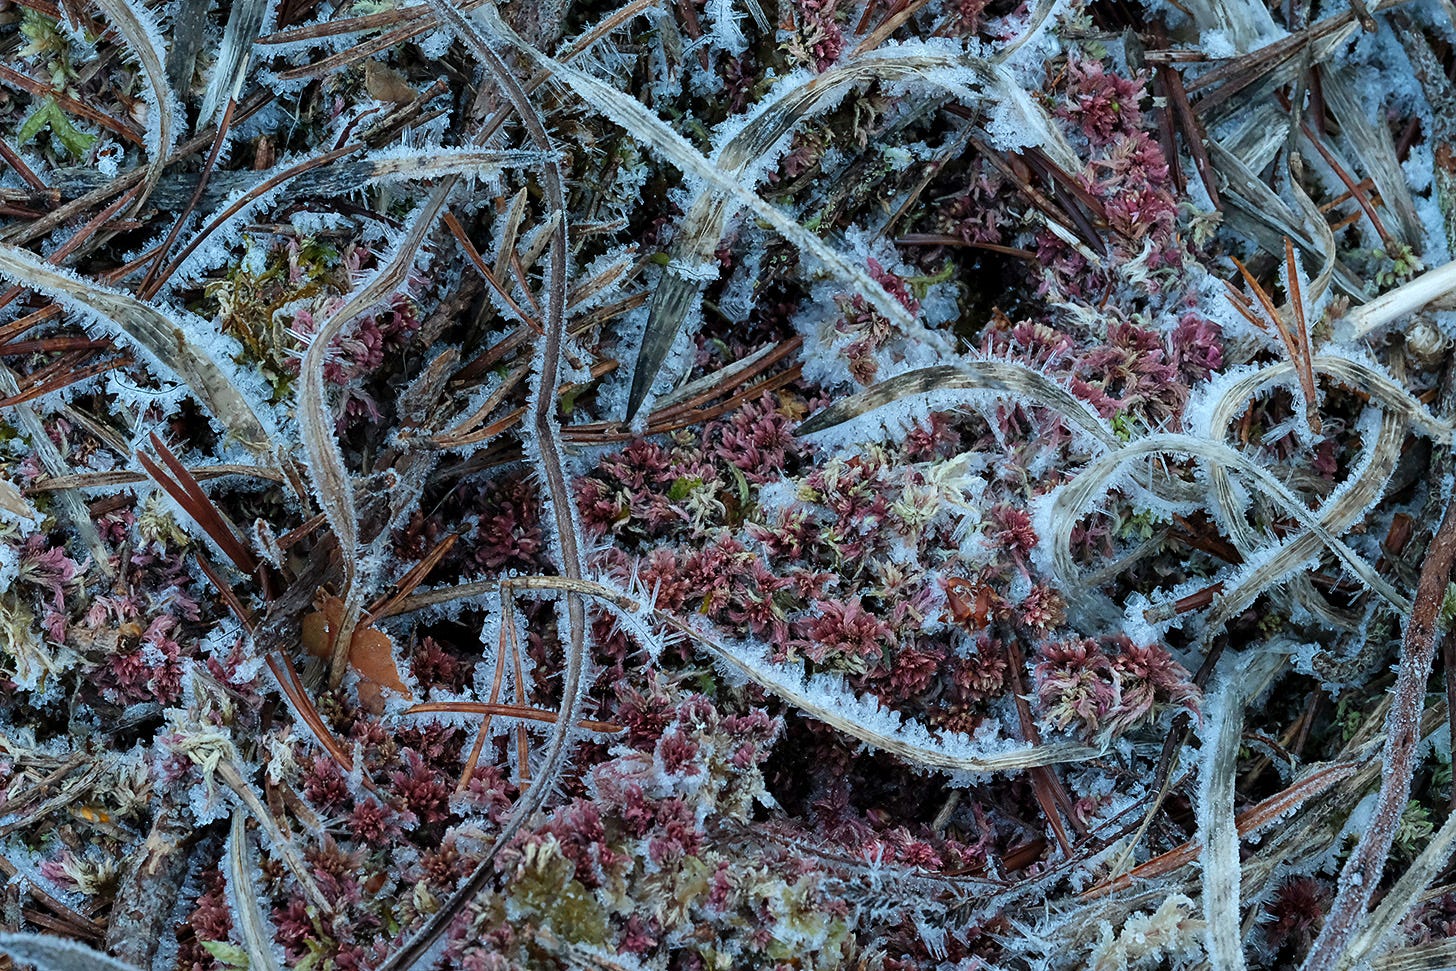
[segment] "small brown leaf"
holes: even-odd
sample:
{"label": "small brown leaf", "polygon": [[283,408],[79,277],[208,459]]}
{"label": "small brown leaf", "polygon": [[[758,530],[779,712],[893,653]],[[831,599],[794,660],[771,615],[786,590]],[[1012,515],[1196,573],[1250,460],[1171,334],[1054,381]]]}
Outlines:
{"label": "small brown leaf", "polygon": [[371,97],[381,102],[406,103],[414,101],[418,95],[416,91],[402,75],[377,60],[368,60],[365,65],[365,89]]}
{"label": "small brown leaf", "polygon": [[[369,708],[382,707],[381,688],[386,688],[406,698],[411,698],[412,694],[402,680],[394,661],[392,640],[388,635],[374,627],[361,625],[355,629],[350,642],[349,665],[361,678],[360,699]],[[302,619],[301,642],[310,655],[326,660],[331,656],[333,636],[341,621],[343,603],[340,598],[324,593],[316,603],[317,609]]]}

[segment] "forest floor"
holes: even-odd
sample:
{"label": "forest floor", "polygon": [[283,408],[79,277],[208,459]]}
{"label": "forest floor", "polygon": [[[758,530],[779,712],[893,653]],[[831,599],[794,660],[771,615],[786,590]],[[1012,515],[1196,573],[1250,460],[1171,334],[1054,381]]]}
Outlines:
{"label": "forest floor", "polygon": [[1456,437],[1456,10],[1448,0],[1090,0],[631,0],[625,4],[471,0],[0,0],[0,952],[48,971],[400,971],[508,969],[1433,969],[1456,967],[1456,787],[1452,771]]}

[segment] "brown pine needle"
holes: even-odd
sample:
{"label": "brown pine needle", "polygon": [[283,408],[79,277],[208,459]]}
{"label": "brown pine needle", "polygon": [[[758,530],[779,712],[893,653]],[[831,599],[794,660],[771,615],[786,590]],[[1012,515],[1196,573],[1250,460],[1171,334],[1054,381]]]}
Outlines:
{"label": "brown pine needle", "polygon": [[1305,399],[1307,421],[1312,432],[1319,434],[1322,426],[1317,410],[1317,399],[1312,367],[1299,339],[1290,330],[1288,324],[1280,314],[1268,292],[1262,288],[1244,264],[1235,257],[1231,258],[1279,335],[1289,358],[1297,373]]}

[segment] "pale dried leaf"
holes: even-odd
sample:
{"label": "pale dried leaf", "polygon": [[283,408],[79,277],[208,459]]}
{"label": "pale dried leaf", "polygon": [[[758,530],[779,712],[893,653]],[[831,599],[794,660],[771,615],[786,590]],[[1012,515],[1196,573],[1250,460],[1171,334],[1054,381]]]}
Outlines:
{"label": "pale dried leaf", "polygon": [[275,952],[274,936],[269,922],[258,899],[257,868],[248,851],[245,813],[240,809],[235,809],[232,815],[227,848],[227,860],[228,900],[231,905],[233,927],[248,956],[249,971],[281,971]]}
{"label": "pale dried leaf", "polygon": [[149,303],[60,270],[26,250],[0,242],[0,274],[113,327],[154,362],[177,376],[229,434],[252,451],[262,452],[270,449],[270,436],[247,399],[217,362],[188,333],[187,326],[206,326],[200,321],[178,323]]}
{"label": "pale dried leaf", "polygon": [[174,148],[176,133],[176,112],[175,101],[165,68],[166,53],[159,24],[146,6],[126,0],[96,0],[98,5],[126,40],[142,69],[152,94],[148,123],[148,143],[149,159],[142,190],[133,206],[134,210],[142,205],[158,182]]}

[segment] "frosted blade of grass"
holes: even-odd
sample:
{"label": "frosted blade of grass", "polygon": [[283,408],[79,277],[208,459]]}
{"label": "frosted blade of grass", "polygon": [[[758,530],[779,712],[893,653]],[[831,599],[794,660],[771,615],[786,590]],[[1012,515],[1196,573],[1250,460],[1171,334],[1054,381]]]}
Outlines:
{"label": "frosted blade of grass", "polygon": [[1394,215],[1401,242],[1419,248],[1424,241],[1424,232],[1390,130],[1383,117],[1373,123],[1368,116],[1365,105],[1356,93],[1354,81],[1347,70],[1326,70],[1322,75],[1321,90],[1326,104],[1339,123],[1341,136],[1350,146],[1364,171],[1371,178],[1383,207]]}
{"label": "frosted blade of grass", "polygon": [[1395,950],[1375,958],[1369,963],[1373,971],[1449,971],[1456,966],[1456,939],[1436,941]]}
{"label": "frosted blade of grass", "polygon": [[540,152],[500,151],[473,148],[455,149],[435,147],[428,153],[413,153],[390,149],[347,158],[354,150],[347,147],[278,166],[258,177],[254,183],[208,217],[203,227],[182,248],[162,277],[170,281],[180,273],[195,273],[223,260],[227,251],[219,247],[207,247],[214,251],[196,255],[220,230],[244,216],[287,185],[295,195],[345,195],[359,191],[362,186],[376,182],[413,181],[466,175],[489,176],[508,166],[534,166],[544,161]]}
{"label": "frosted blade of grass", "polygon": [[216,774],[232,791],[266,836],[273,855],[289,869],[308,901],[324,915],[331,917],[336,913],[335,906],[319,887],[305,858],[289,836],[284,834],[272,813],[259,796],[252,782],[246,777],[239,763],[236,751],[230,744],[217,762],[214,770]]}
{"label": "frosted blade of grass", "polygon": [[97,0],[97,4],[125,39],[140,65],[150,90],[147,141],[149,160],[142,190],[133,205],[133,211],[141,207],[161,177],[175,145],[175,101],[165,70],[166,50],[159,25],[147,7],[129,0]]}
{"label": "frosted blade of grass", "polygon": [[[1429,144],[1436,146],[1448,146],[1456,142],[1456,87],[1447,76],[1444,59],[1436,55],[1423,31],[1415,26],[1402,14],[1397,12],[1390,16],[1391,23],[1402,43],[1416,79],[1429,107],[1430,130],[1425,133]],[[1441,227],[1450,251],[1456,251],[1456,176],[1447,165],[1435,164],[1432,197],[1441,218]],[[1453,11],[1452,0],[1442,0],[1441,6],[1450,16]]]}
{"label": "frosted blade of grass", "polygon": [[528,190],[523,187],[512,198],[505,213],[502,217],[496,235],[498,240],[494,276],[499,282],[513,279],[510,271],[512,257],[515,253],[516,244],[528,201]]}
{"label": "frosted blade of grass", "polygon": [[[1437,416],[1381,367],[1357,356],[1328,350],[1311,360],[1314,373],[1332,378],[1367,395],[1384,410],[1398,413],[1413,426],[1439,442],[1450,442],[1456,434],[1456,425]],[[1279,361],[1250,370],[1235,370],[1215,379],[1197,392],[1197,401],[1188,408],[1191,433],[1217,439],[1224,438],[1236,419],[1246,410],[1251,399],[1293,378],[1295,369],[1289,361]]]}
{"label": "frosted blade of grass", "polygon": [[747,356],[682,385],[655,401],[655,409],[660,412],[688,401],[698,394],[716,387],[734,387],[738,376],[779,349],[774,344],[768,344]]}
{"label": "frosted blade of grass", "polygon": [[222,41],[204,97],[197,122],[198,128],[204,128],[214,121],[242,81],[252,46],[259,36],[269,11],[270,0],[235,0],[231,7]]}
{"label": "frosted blade of grass", "polygon": [[998,65],[1009,62],[1018,50],[1039,35],[1053,12],[1058,6],[1061,0],[1035,0],[1026,25],[1016,39],[997,52],[991,60]]}
{"label": "frosted blade of grass", "polygon": [[[514,69],[499,56],[488,37],[449,0],[429,0],[441,23],[463,41],[493,80],[516,115],[533,147],[548,155],[538,171],[546,219],[553,223],[543,281],[545,309],[541,338],[536,353],[536,371],[528,399],[523,443],[535,462],[545,514],[551,522],[555,566],[565,578],[579,580],[583,574],[582,535],[574,494],[567,479],[557,409],[566,331],[566,312],[570,251],[565,188],[553,141],[538,110],[531,102]],[[464,881],[419,930],[380,965],[379,971],[403,971],[435,964],[453,922],[495,877],[495,858],[542,806],[564,766],[573,740],[572,729],[581,706],[588,655],[585,606],[580,596],[568,593],[563,610],[557,611],[557,634],[566,649],[560,682],[561,702],[541,757],[539,778],[516,799],[489,849],[480,855]],[[497,16],[494,26],[504,29]]]}
{"label": "frosted blade of grass", "polygon": [[876,701],[855,695],[848,688],[821,677],[806,680],[801,669],[753,658],[748,653],[721,645],[683,625],[681,629],[697,641],[725,667],[755,683],[814,718],[877,749],[893,755],[909,763],[940,771],[978,773],[1003,772],[1091,759],[1104,754],[1103,749],[1067,743],[1047,743],[981,747],[973,739],[965,742],[935,740],[918,725],[899,723],[899,716],[878,707]]}
{"label": "frosted blade of grass", "polygon": [[1289,143],[1289,116],[1275,99],[1259,100],[1245,106],[1240,98],[1241,109],[1222,131],[1221,143],[1225,150],[1240,159],[1251,172],[1262,172]]}
{"label": "frosted blade of grass", "polygon": [[841,400],[815,414],[799,425],[796,433],[802,436],[824,431],[902,400],[956,391],[991,392],[1055,411],[1091,438],[1111,450],[1122,444],[1101,418],[1084,402],[1046,375],[1025,365],[1010,361],[984,359],[967,361],[956,365],[939,365],[905,372]]}
{"label": "frosted blade of grass", "polygon": [[275,952],[274,934],[258,900],[258,870],[248,851],[245,813],[240,809],[235,809],[232,816],[227,848],[226,894],[231,913],[233,926],[247,955],[249,971],[282,971]]}
{"label": "frosted blade of grass", "polygon": [[38,971],[141,971],[132,965],[117,960],[103,952],[76,941],[55,936],[21,932],[17,933],[0,933],[0,950],[15,961],[35,966]]}
{"label": "frosted blade of grass", "polygon": [[174,89],[184,89],[189,86],[195,71],[196,58],[202,47],[208,20],[209,0],[180,0],[173,15],[170,33],[170,43],[166,64],[168,80]]}
{"label": "frosted blade of grass", "polygon": [[1426,689],[1434,663],[1441,608],[1456,562],[1456,507],[1448,504],[1422,563],[1413,609],[1405,626],[1396,678],[1386,716],[1380,787],[1356,846],[1341,867],[1335,896],[1323,925],[1304,962],[1305,971],[1333,971],[1366,918],[1369,904],[1378,889],[1410,797],[1426,707]]}
{"label": "frosted blade of grass", "polygon": [[[1305,230],[1303,218],[1296,213],[1238,157],[1210,138],[1206,143],[1210,158],[1228,184],[1220,191],[1243,217],[1239,228],[1246,229],[1262,249],[1277,258],[1283,258],[1283,240],[1287,237],[1305,253],[1312,254],[1323,261],[1327,251]],[[1363,284],[1337,263],[1333,270],[1335,282],[1347,293],[1359,301],[1365,299]]]}
{"label": "frosted blade of grass", "polygon": [[1202,844],[1203,902],[1208,955],[1213,966],[1224,971],[1239,971],[1245,966],[1240,927],[1240,840],[1235,814],[1236,776],[1246,702],[1263,688],[1283,662],[1283,656],[1264,652],[1246,666],[1227,665],[1226,679],[1210,699],[1205,716],[1207,727],[1204,734],[1197,810],[1198,840]]}
{"label": "frosted blade of grass", "polygon": [[[1356,467],[1317,513],[1326,530],[1337,536],[1357,524],[1381,495],[1396,465],[1407,427],[1412,425],[1439,441],[1449,441],[1453,432],[1449,423],[1441,421],[1379,367],[1351,357],[1325,353],[1311,360],[1313,370],[1367,394],[1380,409],[1379,429]],[[1211,466],[1209,495],[1214,498],[1214,513],[1235,547],[1255,566],[1235,574],[1207,621],[1209,630],[1215,630],[1268,588],[1294,571],[1318,551],[1319,539],[1307,533],[1285,541],[1271,557],[1254,553],[1267,542],[1249,523],[1224,469]],[[1243,374],[1236,373],[1209,384],[1202,395],[1216,398],[1210,406],[1198,402],[1188,411],[1198,419],[1189,431],[1220,442],[1226,438],[1253,398],[1293,379],[1295,368],[1284,360]],[[1315,609],[1323,600],[1304,577],[1295,577],[1295,592]]]}
{"label": "frosted blade of grass", "polygon": [[[1348,358],[1328,355],[1314,359],[1313,369],[1366,391],[1383,405],[1388,400],[1393,407],[1380,409],[1379,429],[1352,472],[1322,506],[1317,515],[1325,530],[1339,536],[1360,521],[1382,493],[1394,469],[1411,415],[1422,414],[1429,423],[1437,423],[1421,405],[1376,368]],[[1247,564],[1225,581],[1225,591],[1207,620],[1207,629],[1214,632],[1270,587],[1289,576],[1318,553],[1320,541],[1306,532],[1275,545],[1251,526],[1226,470],[1213,465],[1208,471],[1214,515]],[[1288,362],[1280,362],[1228,380],[1217,381],[1204,393],[1218,397],[1212,406],[1189,409],[1199,418],[1191,432],[1221,442],[1254,397],[1275,386],[1288,383],[1296,369]],[[1323,602],[1304,577],[1294,577],[1295,593],[1310,605]],[[1160,610],[1160,620],[1172,616],[1170,604]]]}
{"label": "frosted blade of grass", "polygon": [[830,676],[806,679],[802,669],[752,657],[753,647],[727,646],[687,622],[618,589],[594,581],[546,576],[526,576],[498,582],[469,583],[417,596],[404,610],[464,597],[480,597],[508,588],[513,591],[552,590],[592,597],[617,610],[629,631],[637,629],[641,617],[650,616],[668,629],[697,644],[730,671],[757,684],[815,718],[875,748],[888,752],[911,764],[941,771],[974,773],[1016,771],[1027,768],[1088,760],[1105,754],[1105,749],[1068,743],[1021,744],[1010,742],[989,745],[973,740],[938,740],[915,724],[902,723],[899,714],[882,709],[874,699],[860,698]]}
{"label": "frosted blade of grass", "polygon": [[[804,119],[834,108],[852,87],[875,82],[896,87],[923,82],[971,107],[993,98],[1016,108],[1031,139],[1068,172],[1080,170],[1081,162],[1042,109],[1026,97],[1019,84],[994,63],[987,63],[954,50],[909,43],[862,56],[801,81],[795,78],[780,81],[756,110],[756,116],[706,161],[745,192],[754,193],[759,182],[766,177],[773,152],[787,150],[786,139]],[[669,262],[658,285],[634,369],[627,414],[633,418],[647,396],[694,301],[716,270],[714,256],[736,204],[743,200],[717,184],[705,183],[698,189],[673,242]],[[1035,14],[1044,19],[1053,3],[1042,3]]]}
{"label": "frosted blade of grass", "polygon": [[[64,489],[56,492],[56,500],[61,511],[88,550],[96,567],[109,580],[116,578],[110,562],[110,555],[82,495],[76,489]],[[51,478],[58,478],[69,474],[74,471],[51,440],[41,419],[29,405],[24,403],[12,406],[11,413],[19,422],[20,428],[40,465]],[[0,394],[11,396],[18,394],[19,390],[14,374],[7,365],[0,364]]]}
{"label": "frosted blade of grass", "polygon": [[0,521],[40,523],[42,517],[35,507],[9,479],[0,478]]}
{"label": "frosted blade of grass", "polygon": [[[1318,513],[1319,522],[1333,535],[1339,535],[1356,524],[1381,496],[1395,468],[1405,436],[1405,423],[1398,414],[1386,413],[1380,417],[1380,428],[1360,465]],[[1216,631],[1239,614],[1262,593],[1293,573],[1317,553],[1320,545],[1318,537],[1306,532],[1281,542],[1271,556],[1258,556],[1253,546],[1241,551],[1254,566],[1236,573],[1238,580],[1230,580],[1207,620],[1209,631]],[[1228,512],[1232,512],[1229,490],[1220,487],[1217,491]],[[1245,522],[1243,515],[1230,516],[1230,522]],[[1311,588],[1305,591],[1308,598],[1319,598]],[[1221,470],[1213,470],[1211,474],[1227,478]],[[1308,577],[1298,577],[1298,581],[1307,585]]]}
{"label": "frosted blade of grass", "polygon": [[1403,613],[1409,610],[1409,603],[1342,541],[1328,531],[1308,508],[1268,471],[1225,444],[1181,434],[1153,434],[1098,458],[1071,480],[1035,502],[1037,532],[1048,549],[1046,567],[1068,589],[1076,589],[1078,570],[1071,555],[1071,534],[1080,518],[1125,478],[1134,463],[1156,456],[1186,456],[1235,474],[1268,498],[1282,514],[1291,517],[1311,533],[1359,579]]}
{"label": "frosted blade of grass", "polygon": [[49,297],[68,308],[78,310],[118,333],[157,366],[176,375],[228,433],[249,449],[261,453],[270,449],[270,436],[242,392],[220,366],[187,332],[188,322],[176,322],[155,307],[122,292],[106,288],[59,269],[26,250],[0,242],[0,273],[21,285]]}
{"label": "frosted blade of grass", "polygon": [[1340,971],[1357,967],[1387,938],[1421,900],[1427,889],[1445,868],[1456,846],[1456,813],[1452,813],[1427,845],[1401,876],[1396,884],[1366,920],[1365,924],[1346,947],[1336,967]]}
{"label": "frosted blade of grass", "polygon": [[[774,153],[787,151],[786,139],[804,120],[835,107],[853,86],[875,82],[903,85],[922,78],[932,80],[941,72],[963,72],[979,63],[944,51],[906,45],[889,53],[865,54],[816,76],[792,76],[777,83],[749,123],[719,148],[709,162],[736,185],[752,192],[767,175]],[[711,276],[716,274],[714,258],[738,199],[720,187],[707,182],[699,187],[670,247],[670,260],[655,291],[647,325],[638,349],[627,410],[629,421],[637,413],[656,379],[691,307]],[[970,90],[963,85],[954,85],[960,93]],[[980,98],[961,98],[975,103]]]}
{"label": "frosted blade of grass", "polygon": [[404,286],[419,249],[445,203],[450,186],[444,186],[432,193],[430,200],[414,215],[409,229],[386,262],[365,285],[352,292],[339,308],[320,324],[302,359],[296,396],[299,431],[307,462],[305,467],[321,508],[338,541],[345,571],[343,605],[339,627],[334,633],[331,681],[336,687],[346,671],[348,654],[365,595],[359,564],[360,550],[359,521],[352,478],[346,468],[324,388],[324,370],[332,344],[346,325],[384,302]]}
{"label": "frosted blade of grass", "polygon": [[663,625],[699,645],[728,670],[755,683],[814,718],[873,747],[896,756],[911,764],[941,771],[975,773],[1000,772],[1086,760],[1105,754],[1105,749],[1068,743],[1019,744],[1012,742],[985,744],[974,740],[937,740],[915,723],[904,723],[898,714],[880,707],[875,698],[862,698],[832,677],[806,678],[802,668],[786,664],[778,664],[753,656],[754,646],[727,646],[682,619],[654,608],[621,591],[597,582],[553,577],[521,577],[508,581],[512,589],[550,589],[574,592],[597,598],[632,616],[651,615]]}
{"label": "frosted blade of grass", "polygon": [[521,51],[550,73],[554,82],[566,86],[597,111],[679,169],[687,178],[699,181],[728,196],[773,227],[782,236],[860,294],[883,315],[906,330],[915,329],[915,318],[856,262],[844,256],[712,162],[640,102],[592,76],[553,59],[513,35],[493,9],[488,8],[475,14],[493,34],[510,39]]}
{"label": "frosted blade of grass", "polygon": [[[1303,187],[1304,163],[1298,152],[1290,151],[1287,166],[1290,178],[1290,190],[1304,216],[1305,226],[1311,230],[1315,245],[1309,252],[1319,257],[1321,265],[1319,273],[1307,283],[1301,307],[1292,307],[1289,298],[1280,309],[1281,314],[1306,335],[1305,355],[1313,355],[1313,349],[1308,336],[1313,326],[1308,309],[1316,307],[1324,300],[1338,267],[1336,240],[1325,215]],[[1290,259],[1292,241],[1280,240],[1286,265]],[[1289,270],[1285,269],[1284,284],[1287,291],[1299,281],[1288,279]]]}

